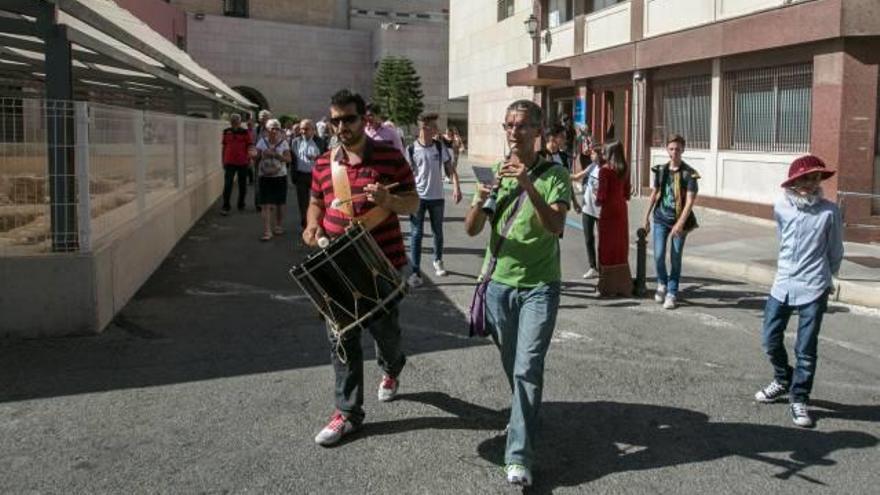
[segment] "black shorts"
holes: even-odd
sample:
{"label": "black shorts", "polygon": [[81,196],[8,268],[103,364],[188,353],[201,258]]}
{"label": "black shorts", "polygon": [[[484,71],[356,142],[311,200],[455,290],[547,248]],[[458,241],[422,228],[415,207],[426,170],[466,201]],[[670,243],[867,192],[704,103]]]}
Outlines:
{"label": "black shorts", "polygon": [[286,204],[287,196],[287,176],[282,176],[278,177],[259,177],[259,204],[264,205],[281,205]]}

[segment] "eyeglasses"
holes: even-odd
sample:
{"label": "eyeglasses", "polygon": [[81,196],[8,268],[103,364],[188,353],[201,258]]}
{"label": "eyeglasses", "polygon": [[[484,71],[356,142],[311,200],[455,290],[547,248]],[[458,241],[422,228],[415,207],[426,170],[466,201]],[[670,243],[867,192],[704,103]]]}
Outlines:
{"label": "eyeglasses", "polygon": [[532,127],[532,125],[528,123],[521,123],[517,124],[511,123],[502,123],[501,125],[502,129],[508,132],[518,132],[522,130],[527,129]]}
{"label": "eyeglasses", "polygon": [[338,117],[334,117],[329,119],[330,123],[335,127],[339,127],[343,123],[348,124],[352,124],[356,122],[360,117],[359,115],[355,114],[351,114]]}

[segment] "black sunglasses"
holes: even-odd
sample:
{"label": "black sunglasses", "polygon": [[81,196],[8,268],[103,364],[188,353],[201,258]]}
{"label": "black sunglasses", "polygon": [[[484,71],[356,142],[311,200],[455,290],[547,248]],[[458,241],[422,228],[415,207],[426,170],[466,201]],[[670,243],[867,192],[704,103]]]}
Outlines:
{"label": "black sunglasses", "polygon": [[351,114],[338,117],[334,117],[329,119],[330,123],[335,127],[339,127],[341,123],[352,124],[356,122],[360,117],[360,115],[354,114]]}

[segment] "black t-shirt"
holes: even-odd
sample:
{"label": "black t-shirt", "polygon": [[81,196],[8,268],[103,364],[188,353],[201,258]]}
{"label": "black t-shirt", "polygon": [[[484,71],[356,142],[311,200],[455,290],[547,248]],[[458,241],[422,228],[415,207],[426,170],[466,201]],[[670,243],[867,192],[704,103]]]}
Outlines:
{"label": "black t-shirt", "polygon": [[660,193],[654,212],[654,218],[655,222],[660,222],[668,226],[674,225],[677,219],[674,189],[675,180],[679,181],[680,194],[684,197],[688,192],[698,193],[698,188],[697,175],[687,172],[684,167],[680,167],[677,171],[673,172],[666,165],[656,170],[654,180],[654,186]]}

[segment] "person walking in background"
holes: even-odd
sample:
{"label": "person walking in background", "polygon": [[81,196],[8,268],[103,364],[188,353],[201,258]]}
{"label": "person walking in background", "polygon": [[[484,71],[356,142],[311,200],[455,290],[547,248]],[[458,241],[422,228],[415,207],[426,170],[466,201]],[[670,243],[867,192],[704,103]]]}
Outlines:
{"label": "person walking in background", "polygon": [[287,197],[287,164],[292,160],[288,142],[279,122],[274,119],[269,119],[265,125],[267,135],[258,141],[256,148],[259,153],[258,172],[258,180],[260,192],[260,203],[262,207],[263,229],[262,241],[268,241],[275,235],[283,235],[283,215]]}
{"label": "person walking in background", "polygon": [[[246,123],[246,128],[251,140],[251,142],[255,144],[257,140],[257,136],[254,122],[253,118],[250,114]],[[247,174],[248,183],[253,184],[255,181],[255,162],[256,154],[255,152],[251,158],[250,158],[248,167]]]}
{"label": "person walking in background", "polygon": [[321,117],[315,125],[316,132],[317,136],[325,142],[325,144],[329,144],[329,139],[330,133],[326,115]]}
{"label": "person walking in background", "polygon": [[253,140],[249,131],[241,126],[241,118],[239,114],[233,113],[230,117],[230,127],[223,131],[222,142],[222,149],[224,177],[223,201],[221,211],[221,215],[227,216],[231,208],[230,203],[233,185],[237,177],[239,195],[238,193],[237,209],[242,212],[245,208],[245,202],[247,190],[247,177],[250,161],[255,153]]}
{"label": "person walking in background", "polygon": [[599,280],[597,287],[600,296],[617,296],[628,297],[632,295],[632,276],[628,262],[629,254],[628,212],[627,203],[631,195],[631,188],[629,178],[629,168],[624,156],[623,145],[618,140],[606,145],[604,154],[607,158],[604,164],[600,167],[598,189],[596,193],[596,204],[601,207],[601,215],[598,222],[599,238],[598,259],[599,263]]}
{"label": "person walking in background", "polygon": [[419,137],[406,148],[406,156],[413,170],[419,201],[418,210],[411,215],[411,256],[412,273],[408,280],[410,287],[416,288],[422,285],[420,265],[424,222],[426,214],[430,217],[431,228],[434,241],[433,265],[436,277],[447,275],[443,262],[443,230],[445,199],[443,184],[443,175],[450,175],[453,186],[453,201],[457,204],[461,199],[461,192],[457,173],[452,166],[452,159],[449,152],[440,140],[436,138],[437,132],[437,114],[425,114],[418,117]]}
{"label": "person walking in background", "polygon": [[298,211],[300,218],[300,227],[305,229],[306,221],[306,214],[311,195],[312,172],[317,158],[327,151],[322,139],[316,135],[316,130],[313,123],[310,119],[304,119],[299,123],[300,129],[300,135],[292,139],[290,147],[292,160],[290,174],[291,181],[295,187]]}
{"label": "person walking in background", "polygon": [[[259,111],[258,116],[258,122],[254,130],[254,142],[258,143],[263,139],[268,139],[269,133],[266,127],[267,122],[273,118],[272,113],[268,110],[264,109]],[[259,173],[259,165],[260,157],[258,156],[254,161],[253,173],[254,179],[254,204],[257,212],[261,212],[260,191],[260,184],[258,179]]]}
{"label": "person walking in background", "polygon": [[599,187],[599,177],[600,169],[603,163],[601,145],[594,145],[590,153],[590,163],[582,170],[572,175],[572,183],[581,183],[583,192],[583,204],[581,208],[582,222],[589,265],[587,271],[583,274],[583,278],[588,279],[599,277],[596,249],[596,233],[601,213],[601,207],[596,200]]}
{"label": "person walking in background", "polygon": [[[565,128],[557,124],[550,127],[545,133],[545,148],[543,152],[548,160],[564,167],[571,174],[573,170],[573,162],[571,156],[567,150],[567,141]],[[581,212],[581,207],[574,189],[572,187],[572,195],[571,199],[572,209],[579,213]]]}
{"label": "person walking in background", "polygon": [[[823,198],[820,182],[834,175],[817,156],[808,155],[797,159],[791,164],[787,180],[782,183],[783,196],[775,201],[774,212],[779,240],[779,249],[777,273],[765,307],[762,334],[763,347],[773,368],[774,380],[754,395],[758,402],[771,403],[789,394],[789,415],[796,426],[813,427],[814,422],[807,408],[815,374],[818,355],[818,338],[829,295],[833,288],[833,275],[837,274],[843,259],[842,223],[840,211],[836,204]],[[793,311],[798,313],[798,325],[794,347],[796,362],[794,369],[790,366],[784,344],[784,333]]]}
{"label": "person walking in background", "polygon": [[[653,240],[657,279],[655,301],[663,304],[664,309],[673,309],[677,307],[677,300],[682,264],[683,250],[686,237],[690,231],[698,226],[692,210],[698,191],[699,173],[681,159],[685,148],[685,141],[682,136],[675,134],[668,138],[666,148],[670,160],[665,164],[652,167],[654,175],[653,187],[644,221],[646,231],[650,232],[651,227],[650,220],[653,211],[654,227]],[[666,254],[668,239],[671,247],[670,258],[671,271],[667,273]]]}
{"label": "person walking in background", "polygon": [[[442,138],[444,145],[450,150],[452,158],[452,168],[457,171],[458,162],[461,154],[465,153],[465,146],[457,128],[453,127],[448,127]],[[447,182],[452,179],[447,178],[446,176]]]}
{"label": "person walking in background", "polygon": [[511,390],[511,406],[504,459],[508,484],[531,486],[542,394],[545,357],[552,339],[560,298],[561,272],[559,235],[563,232],[571,194],[571,181],[567,170],[536,153],[535,145],[542,132],[542,109],[531,100],[518,100],[508,106],[503,123],[511,154],[495,170],[499,177],[495,213],[490,217],[481,209],[491,191],[488,185],[480,184],[465,220],[466,233],[472,237],[478,235],[488,223],[490,234],[484,272],[489,281],[485,291],[485,329],[499,350],[503,370]]}
{"label": "person walking in background", "polygon": [[385,142],[391,145],[404,154],[404,146],[400,135],[394,127],[383,122],[381,118],[381,107],[375,103],[369,103],[366,107],[365,121],[366,125],[365,131],[367,136],[374,141]]}

